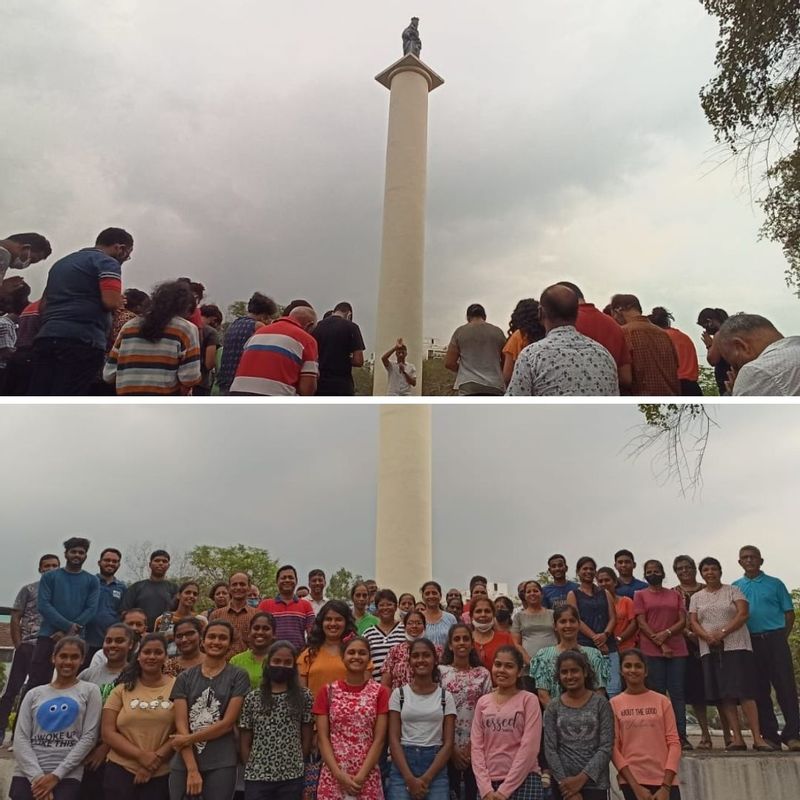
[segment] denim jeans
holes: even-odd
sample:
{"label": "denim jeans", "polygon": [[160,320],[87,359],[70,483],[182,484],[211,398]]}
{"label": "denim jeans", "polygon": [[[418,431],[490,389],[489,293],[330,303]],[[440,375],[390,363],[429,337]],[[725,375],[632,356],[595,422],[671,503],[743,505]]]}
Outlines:
{"label": "denim jeans", "polygon": [[647,684],[653,691],[669,696],[675,715],[678,732],[682,740],[686,738],[686,707],[684,690],[685,684],[686,657],[664,657],[646,656],[648,673]]}
{"label": "denim jeans", "polygon": [[[419,777],[427,771],[441,748],[437,746],[433,747],[420,747],[404,745],[402,747],[409,769],[415,777]],[[407,790],[405,780],[397,767],[393,762],[390,772],[388,786],[388,800],[411,800],[411,796]],[[428,800],[449,800],[449,784],[446,765],[440,771],[431,782],[427,796]]]}
{"label": "denim jeans", "polygon": [[614,651],[605,656],[609,663],[609,680],[606,689],[609,699],[621,693],[622,689],[620,666],[620,655],[618,651]]}

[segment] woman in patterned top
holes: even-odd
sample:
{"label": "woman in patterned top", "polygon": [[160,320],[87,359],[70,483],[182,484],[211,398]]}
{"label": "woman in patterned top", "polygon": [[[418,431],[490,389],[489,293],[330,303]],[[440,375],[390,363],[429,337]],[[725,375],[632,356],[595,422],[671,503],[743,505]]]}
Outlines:
{"label": "woman in patterned top", "polygon": [[197,618],[192,617],[178,622],[173,629],[173,633],[178,655],[168,659],[163,670],[167,674],[176,677],[185,670],[201,664],[203,660],[203,654],[200,648],[203,627],[203,623]]}
{"label": "woman in patterned top", "polygon": [[453,753],[448,768],[450,786],[457,796],[461,796],[459,789],[463,781],[465,800],[477,800],[477,787],[471,765],[470,732],[476,704],[480,698],[492,690],[491,676],[487,668],[483,666],[473,644],[473,637],[471,628],[461,622],[450,628],[440,667],[441,686],[453,695],[457,712]]}
{"label": "woman in patterned top", "polygon": [[[409,651],[411,643],[425,636],[425,615],[422,611],[412,610],[405,617],[404,625],[406,641],[394,646],[387,655],[382,667],[381,684],[389,690],[393,690],[410,682],[412,678],[412,672],[409,662]],[[437,656],[441,655],[441,648],[437,647]]]}
{"label": "woman in patterned top", "polygon": [[[178,654],[177,647],[174,642],[174,629],[176,624],[181,621],[196,616],[195,608],[200,592],[199,584],[195,581],[190,580],[181,584],[178,589],[174,610],[166,612],[158,617],[154,624],[154,631],[165,634],[168,645],[168,656],[172,657]],[[205,619],[198,617],[202,624]]]}
{"label": "woman in patterned top", "polygon": [[338,800],[342,797],[357,797],[361,800],[383,800],[383,791],[378,763],[384,746],[387,731],[389,694],[386,688],[366,677],[370,658],[369,642],[362,637],[355,637],[342,645],[342,657],[346,670],[346,679],[335,681],[321,689],[316,697],[313,710],[316,717],[319,750],[324,763],[320,775],[317,794],[318,800]]}
{"label": "woman in patterned top", "polygon": [[309,691],[300,686],[296,660],[296,652],[290,643],[284,640],[273,643],[267,652],[260,688],[252,690],[245,699],[239,721],[241,759],[245,765],[245,800],[300,800],[303,793],[304,758],[310,753],[312,737],[312,699]]}

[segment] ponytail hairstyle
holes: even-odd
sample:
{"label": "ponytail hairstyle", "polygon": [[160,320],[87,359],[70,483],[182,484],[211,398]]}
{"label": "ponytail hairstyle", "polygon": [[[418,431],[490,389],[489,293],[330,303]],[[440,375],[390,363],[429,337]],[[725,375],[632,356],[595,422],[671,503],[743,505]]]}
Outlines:
{"label": "ponytail hairstyle", "polygon": [[[452,647],[452,639],[454,634],[460,630],[468,632],[472,641],[472,630],[470,626],[463,623],[458,623],[450,628],[448,632],[447,639],[443,652],[441,660],[441,665],[452,665],[454,661],[454,653]],[[474,647],[470,649],[468,660],[470,667],[477,667],[482,666],[480,658]]]}
{"label": "ponytail hairstyle", "polygon": [[431,653],[433,657],[433,667],[431,676],[434,683],[441,683],[441,675],[439,669],[439,661],[436,647],[431,640],[423,637],[424,638],[417,639],[410,643],[409,648],[409,659],[414,648],[421,646],[426,647]]}
{"label": "ponytail hairstyle", "polygon": [[596,690],[596,677],[593,669],[587,657],[583,652],[574,650],[568,650],[560,653],[557,658],[555,666],[555,681],[564,691],[564,688],[560,681],[560,670],[563,663],[567,661],[571,661],[575,662],[584,674],[584,687],[592,691]]}
{"label": "ponytail hairstyle", "polygon": [[519,670],[519,674],[516,682],[516,686],[519,690],[524,688],[523,682],[524,670],[524,660],[520,652],[516,646],[509,644],[499,646],[495,653],[495,658],[498,654],[502,653],[511,655]]}
{"label": "ponytail hairstyle", "polygon": [[[136,684],[141,678],[141,666],[137,657],[130,661],[117,678],[114,685],[123,685],[126,691],[133,691]],[[166,637],[161,633],[147,633],[142,637],[138,653],[144,647],[151,642],[158,642],[162,645],[166,657],[167,645]]]}

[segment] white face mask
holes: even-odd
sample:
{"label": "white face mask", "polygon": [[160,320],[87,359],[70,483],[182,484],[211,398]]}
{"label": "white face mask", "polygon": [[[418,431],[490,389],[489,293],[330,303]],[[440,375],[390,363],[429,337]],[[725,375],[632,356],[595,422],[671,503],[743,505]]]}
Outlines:
{"label": "white face mask", "polygon": [[475,630],[482,633],[486,633],[492,630],[494,626],[494,622],[492,621],[485,623],[478,623],[473,620],[473,626]]}

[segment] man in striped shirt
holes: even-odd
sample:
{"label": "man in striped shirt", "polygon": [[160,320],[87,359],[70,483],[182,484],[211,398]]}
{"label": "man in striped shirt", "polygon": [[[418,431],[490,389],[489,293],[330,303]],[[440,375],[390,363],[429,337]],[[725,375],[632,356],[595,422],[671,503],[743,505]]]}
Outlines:
{"label": "man in striped shirt", "polygon": [[232,395],[281,396],[301,395],[315,395],[319,373],[317,342],[310,332],[315,327],[317,319],[315,311],[307,306],[300,306],[293,309],[288,315],[258,329],[246,344],[230,391]]}
{"label": "man in striped shirt", "polygon": [[287,640],[299,651],[305,647],[307,633],[310,629],[316,616],[308,601],[297,597],[295,590],[297,583],[297,574],[295,568],[290,565],[284,565],[278,569],[276,579],[279,593],[273,598],[266,598],[259,605],[259,610],[271,613],[275,619],[275,640]]}
{"label": "man in striped shirt", "polygon": [[391,589],[380,589],[375,596],[376,607],[379,623],[366,629],[363,635],[370,645],[370,655],[373,665],[373,679],[380,682],[383,664],[389,651],[396,645],[406,641],[405,629],[403,623],[395,621],[395,617],[397,609],[397,597]]}

